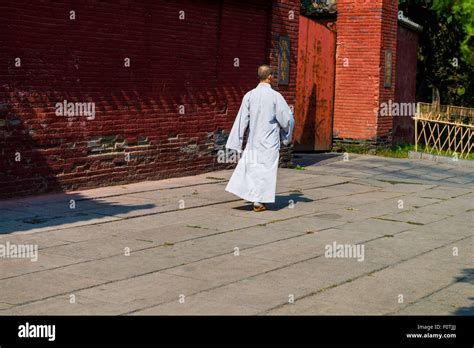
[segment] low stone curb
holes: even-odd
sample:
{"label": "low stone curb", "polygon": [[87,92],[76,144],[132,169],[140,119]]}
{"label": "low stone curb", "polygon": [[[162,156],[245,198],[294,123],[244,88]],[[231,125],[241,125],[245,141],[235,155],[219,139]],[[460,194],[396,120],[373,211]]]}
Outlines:
{"label": "low stone curb", "polygon": [[463,167],[467,167],[474,168],[474,160],[456,159],[453,157],[444,156],[440,155],[425,153],[421,152],[409,151],[408,158],[413,159],[417,159],[426,160],[443,163],[446,163]]}

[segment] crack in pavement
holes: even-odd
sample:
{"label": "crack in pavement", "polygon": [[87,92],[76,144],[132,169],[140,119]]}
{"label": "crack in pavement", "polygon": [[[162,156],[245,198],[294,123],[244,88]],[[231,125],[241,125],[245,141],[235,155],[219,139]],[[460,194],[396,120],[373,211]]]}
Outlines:
{"label": "crack in pavement", "polygon": [[[464,240],[473,237],[471,236],[467,236],[454,241],[451,241],[438,247],[429,250],[411,257],[401,260],[392,264],[384,266],[374,270],[367,272],[355,277],[346,280],[336,284],[318,290],[299,297],[294,299],[294,303],[300,300],[314,296],[323,292],[329,290],[333,289],[345,284],[361,278],[371,274],[377,273],[389,268],[396,266],[404,262],[411,260],[447,246]],[[283,302],[278,305],[257,314],[266,314],[274,310],[281,308],[285,306],[290,305],[288,302]],[[406,232],[408,231],[403,231],[395,234],[395,235]],[[422,297],[417,300],[422,299],[424,297]]]}

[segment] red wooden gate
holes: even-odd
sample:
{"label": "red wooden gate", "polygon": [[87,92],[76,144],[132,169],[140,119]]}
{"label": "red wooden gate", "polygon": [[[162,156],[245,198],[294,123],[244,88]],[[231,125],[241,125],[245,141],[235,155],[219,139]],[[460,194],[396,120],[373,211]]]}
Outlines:
{"label": "red wooden gate", "polygon": [[336,34],[334,20],[316,20],[304,16],[300,16],[298,48],[299,46],[298,59],[297,82],[295,113],[295,127],[294,140],[295,150],[314,150],[321,151],[330,150],[332,146],[332,135],[334,99],[335,62]]}

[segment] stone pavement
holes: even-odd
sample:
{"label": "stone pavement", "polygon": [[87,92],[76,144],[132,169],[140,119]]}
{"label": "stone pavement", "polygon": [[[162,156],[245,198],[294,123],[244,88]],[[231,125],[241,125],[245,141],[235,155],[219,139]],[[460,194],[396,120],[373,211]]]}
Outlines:
{"label": "stone pavement", "polygon": [[[0,202],[0,247],[27,245],[38,245],[38,260],[34,262],[29,258],[0,258],[0,315],[57,314],[269,314],[437,314],[474,315],[474,174],[472,168],[422,161],[351,155],[347,161],[337,154],[323,155],[296,155],[295,162],[305,166],[305,170],[283,169],[279,170],[277,202],[267,212],[253,213],[245,202],[224,191],[231,170],[180,178],[25,198]],[[329,254],[327,249],[334,246],[339,253]]]}

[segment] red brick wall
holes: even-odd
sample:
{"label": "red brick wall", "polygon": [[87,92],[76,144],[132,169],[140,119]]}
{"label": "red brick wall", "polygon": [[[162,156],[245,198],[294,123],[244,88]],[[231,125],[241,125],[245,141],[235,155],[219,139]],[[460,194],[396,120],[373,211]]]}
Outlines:
{"label": "red brick wall", "polygon": [[[390,121],[381,119],[377,116],[380,102],[394,98],[394,87],[386,90],[383,86],[383,80],[384,52],[385,48],[392,48],[395,57],[398,0],[339,0],[338,5],[337,32],[335,106],[334,115],[334,137],[345,139],[363,139],[376,141],[378,136],[386,135],[390,127]],[[395,69],[396,63],[394,58],[392,87],[395,83]]]}
{"label": "red brick wall", "polygon": [[[294,102],[294,91],[299,1],[277,0],[244,0],[131,0],[127,1],[95,0],[76,1],[70,0],[34,2],[23,0],[9,0],[0,2],[0,142],[0,198],[55,190],[83,188],[193,174],[220,168],[216,161],[216,151],[222,147],[245,92],[256,85],[256,67],[267,60],[276,66],[277,52],[273,40],[279,35],[288,35],[292,38],[291,86],[280,88],[290,103]],[[55,104],[64,100],[71,102],[94,102],[96,115],[92,121],[79,117],[68,118],[55,115]],[[291,21],[288,17],[289,10],[295,10],[295,19]],[[131,67],[124,67],[125,57],[130,58]],[[185,20],[179,20],[179,10],[184,10]],[[75,11],[76,20],[69,19],[71,9]],[[16,57],[21,58],[21,67],[15,67]],[[234,67],[234,58],[239,58],[240,67]],[[15,154],[20,154],[21,160],[15,162]],[[184,114],[179,113],[180,105],[184,106]],[[125,160],[128,152],[131,161]]]}

